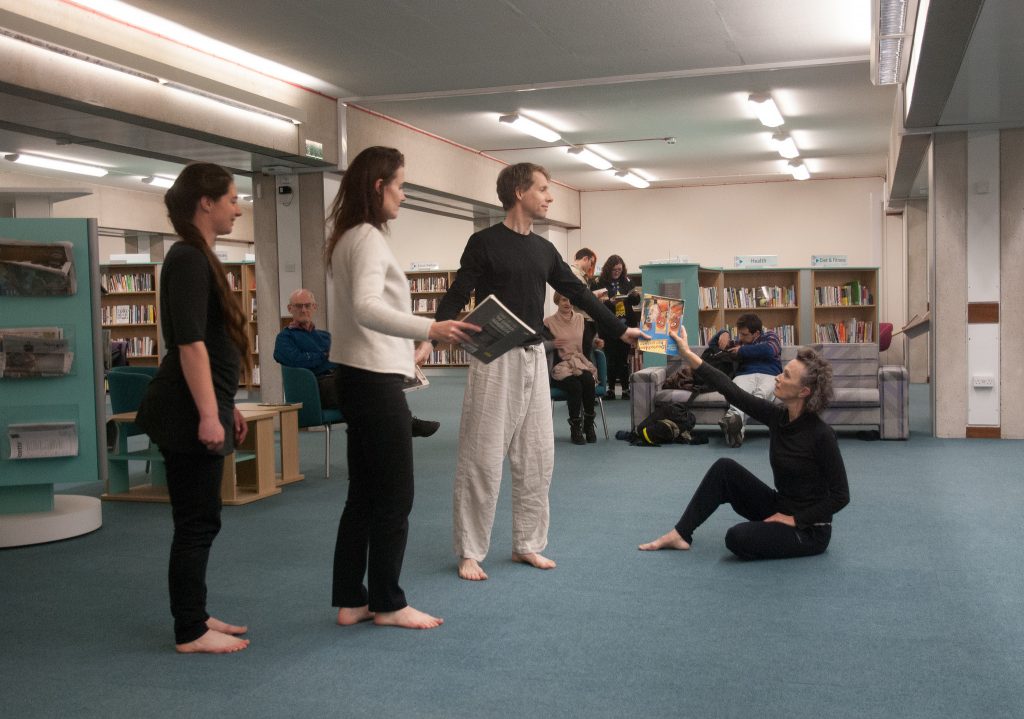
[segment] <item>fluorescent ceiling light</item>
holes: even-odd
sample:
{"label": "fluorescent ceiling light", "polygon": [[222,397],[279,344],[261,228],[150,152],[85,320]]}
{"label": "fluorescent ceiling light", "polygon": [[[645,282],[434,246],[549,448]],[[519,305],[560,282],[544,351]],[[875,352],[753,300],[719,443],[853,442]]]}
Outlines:
{"label": "fluorescent ceiling light", "polygon": [[649,187],[650,183],[646,180],[631,172],[630,172],[624,170],[615,172],[616,177],[639,189],[644,189]]}
{"label": "fluorescent ceiling light", "polygon": [[771,140],[774,148],[784,159],[790,159],[798,157],[799,152],[794,140],[789,134],[780,131],[773,134]]}
{"label": "fluorescent ceiling light", "polygon": [[214,39],[154,14],[138,9],[118,0],[70,0],[70,4],[93,10],[99,14],[176,43],[196,52],[209,55],[231,62],[275,79],[297,84],[305,87],[324,88],[326,83],[320,79]]}
{"label": "fluorescent ceiling light", "polygon": [[871,11],[878,14],[872,26],[871,63],[872,81],[877,85],[897,84],[901,81],[902,69],[906,64],[903,56],[911,36],[907,32],[908,10],[912,4],[906,0],[875,0]]}
{"label": "fluorescent ceiling light", "polygon": [[768,127],[778,127],[784,123],[784,119],[779,111],[777,106],[771,96],[766,93],[755,93],[748,96],[748,101],[762,124]]}
{"label": "fluorescent ceiling light", "polygon": [[158,176],[143,177],[141,182],[152,186],[167,189],[171,187],[175,180],[175,179]]}
{"label": "fluorescent ceiling light", "polygon": [[528,134],[545,142],[555,142],[561,139],[560,135],[551,129],[517,113],[504,115],[499,118],[499,122],[504,123],[508,123],[523,133]]}
{"label": "fluorescent ceiling light", "polygon": [[810,176],[809,170],[803,162],[796,160],[791,160],[788,164],[789,171],[795,180],[807,180]]}
{"label": "fluorescent ceiling light", "polygon": [[100,167],[64,160],[21,153],[5,155],[5,159],[15,163],[97,177],[102,177],[108,174],[107,170]]}
{"label": "fluorescent ceiling light", "polygon": [[568,148],[568,153],[578,159],[599,170],[607,170],[612,168],[612,163],[604,158],[598,155],[589,149],[582,146]]}

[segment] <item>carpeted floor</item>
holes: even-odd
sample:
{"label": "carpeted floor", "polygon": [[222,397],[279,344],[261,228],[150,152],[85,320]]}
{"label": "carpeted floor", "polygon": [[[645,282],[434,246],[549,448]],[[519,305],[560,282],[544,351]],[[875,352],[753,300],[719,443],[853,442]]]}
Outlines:
{"label": "carpeted floor", "polygon": [[[716,435],[708,445],[637,449],[613,439],[582,448],[569,444],[564,405],[556,410],[556,458],[549,553],[560,565],[548,573],[511,563],[507,477],[496,521],[486,583],[458,581],[451,551],[451,486],[463,379],[434,377],[430,389],[410,396],[415,414],[443,421],[436,437],[416,440],[417,494],[402,582],[413,605],[446,618],[444,627],[430,631],[335,626],[328,599],[333,537],[345,490],[344,434],[336,434],[332,480],[322,479],[322,434],[302,434],[304,481],[253,505],[226,508],[209,569],[211,611],[225,620],[249,622],[252,647],[232,656],[176,656],[166,598],[166,557],[171,528],[166,505],[106,503],[101,531],[55,544],[0,551],[0,706],[5,717],[627,717],[1020,717],[1024,706],[1024,577],[1018,567],[1024,534],[1019,517],[1024,500],[1019,441],[938,441],[928,435],[927,387],[913,388],[914,434],[909,442],[864,442],[845,434],[840,442],[850,477],[852,503],[836,519],[831,549],[816,558],[754,563],[735,561],[723,546],[724,531],[737,517],[724,508],[698,531],[691,552],[639,553],[635,546],[671,528],[706,468],[718,457],[731,456],[768,478],[766,436],[753,430],[742,448],[730,451]],[[628,427],[627,402],[607,402],[611,431]],[[99,494],[92,484],[75,491]]]}

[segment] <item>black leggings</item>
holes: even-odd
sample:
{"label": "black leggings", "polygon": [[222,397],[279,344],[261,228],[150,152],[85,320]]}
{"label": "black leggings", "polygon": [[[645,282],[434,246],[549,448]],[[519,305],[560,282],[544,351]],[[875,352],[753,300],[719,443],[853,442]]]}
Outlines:
{"label": "black leggings", "polygon": [[608,392],[613,391],[618,381],[624,392],[628,392],[630,372],[628,362],[629,345],[622,341],[618,337],[610,338],[606,337],[604,350],[607,361],[607,374]]}
{"label": "black leggings", "polygon": [[593,415],[595,410],[595,380],[591,373],[586,371],[577,376],[570,376],[560,380],[551,379],[551,386],[563,390],[567,395],[567,401],[570,418],[580,418],[581,408],[587,415]]}
{"label": "black leggings", "polygon": [[765,484],[741,465],[730,459],[719,459],[709,469],[675,528],[683,539],[692,543],[693,532],[722,504],[730,504],[736,513],[750,520],[733,526],[727,532],[725,542],[728,549],[741,559],[776,559],[816,555],[824,552],[829,544],[832,528],[828,525],[817,525],[805,528],[794,528],[781,523],[762,521],[778,511],[778,492]]}
{"label": "black leggings", "polygon": [[174,531],[171,547],[168,575],[171,612],[174,619],[175,644],[184,644],[197,639],[207,632],[206,621],[209,617],[206,611],[207,588],[206,573],[211,544],[221,528],[221,484],[225,457],[216,455],[167,452],[161,449],[165,463],[167,486],[172,508]]}
{"label": "black leggings", "polygon": [[[349,485],[347,498],[339,524],[334,558],[332,606],[353,608],[368,605],[371,611],[392,612],[408,606],[399,582],[408,533],[408,517],[412,509],[414,492],[411,417],[402,387],[403,379],[400,375],[379,373],[343,366],[335,370],[339,407],[347,422]],[[363,584],[364,574],[369,588]]]}

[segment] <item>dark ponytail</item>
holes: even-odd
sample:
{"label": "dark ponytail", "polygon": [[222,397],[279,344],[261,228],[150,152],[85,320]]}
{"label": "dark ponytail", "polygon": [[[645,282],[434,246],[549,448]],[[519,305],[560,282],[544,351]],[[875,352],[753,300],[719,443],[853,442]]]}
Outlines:
{"label": "dark ponytail", "polygon": [[208,163],[193,163],[186,166],[164,197],[170,220],[181,241],[200,250],[206,258],[212,271],[224,318],[225,327],[230,338],[238,349],[244,366],[249,370],[250,364],[245,316],[240,301],[227,283],[225,269],[193,222],[199,201],[205,196],[217,201],[229,192],[233,179],[231,173],[219,165]]}

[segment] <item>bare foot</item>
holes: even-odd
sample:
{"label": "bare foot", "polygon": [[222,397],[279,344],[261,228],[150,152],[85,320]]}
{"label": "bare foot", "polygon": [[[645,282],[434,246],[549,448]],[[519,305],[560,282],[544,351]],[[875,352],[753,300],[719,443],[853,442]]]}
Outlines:
{"label": "bare foot", "polygon": [[242,650],[249,646],[249,640],[236,637],[216,630],[210,629],[199,638],[191,642],[176,645],[176,650],[181,653],[230,653]]}
{"label": "bare foot", "polygon": [[513,562],[528,564],[539,569],[552,569],[556,567],[556,563],[538,553],[531,553],[521,554],[513,552],[511,558]]}
{"label": "bare foot", "polygon": [[247,632],[247,626],[241,626],[228,624],[220,620],[213,617],[209,617],[206,622],[206,626],[210,629],[222,633],[230,635],[240,635]]}
{"label": "bare foot", "polygon": [[344,626],[351,626],[374,618],[374,613],[368,610],[368,605],[364,605],[360,607],[343,607],[338,610],[337,624]]}
{"label": "bare foot", "polygon": [[687,550],[692,546],[680,536],[676,529],[674,528],[657,539],[647,543],[639,545],[637,548],[643,551],[651,551],[664,549]]}
{"label": "bare foot", "polygon": [[403,609],[393,612],[377,612],[373,618],[374,623],[381,626],[394,626],[413,629],[429,629],[438,627],[445,621],[441,618],[432,616],[406,605]]}
{"label": "bare foot", "polygon": [[459,577],[465,580],[476,581],[488,580],[488,576],[476,560],[467,558],[463,558],[459,560],[458,571]]}

